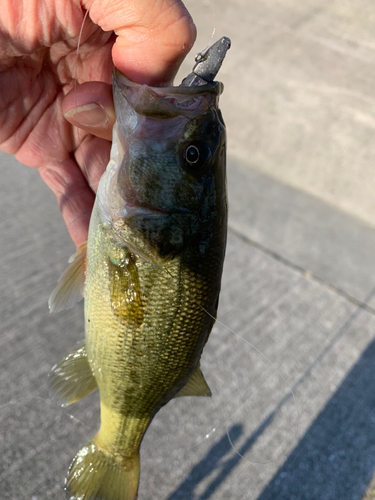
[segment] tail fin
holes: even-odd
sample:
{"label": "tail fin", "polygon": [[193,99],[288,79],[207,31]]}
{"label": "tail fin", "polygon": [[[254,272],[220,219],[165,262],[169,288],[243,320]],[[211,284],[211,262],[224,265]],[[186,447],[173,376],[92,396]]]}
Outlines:
{"label": "tail fin", "polygon": [[126,458],[108,454],[102,450],[92,441],[78,452],[70,467],[66,481],[65,489],[69,500],[136,500],[138,491],[140,463],[139,460],[139,452],[132,457]]}

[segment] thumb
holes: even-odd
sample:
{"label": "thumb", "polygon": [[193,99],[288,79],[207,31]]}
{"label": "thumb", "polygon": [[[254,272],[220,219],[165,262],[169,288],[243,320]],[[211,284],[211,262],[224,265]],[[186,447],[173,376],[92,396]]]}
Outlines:
{"label": "thumb", "polygon": [[132,81],[158,86],[170,84],[178,70],[182,61],[193,45],[196,35],[196,29],[191,17],[181,0],[81,0],[84,7],[89,10],[90,19],[105,31],[114,31],[118,36],[112,50],[113,64]]}
{"label": "thumb", "polygon": [[78,85],[65,96],[62,102],[62,111],[66,119],[73,125],[83,129],[87,132],[107,140],[111,140],[112,136],[112,128],[116,119],[112,95],[112,86],[103,82],[87,82]]}

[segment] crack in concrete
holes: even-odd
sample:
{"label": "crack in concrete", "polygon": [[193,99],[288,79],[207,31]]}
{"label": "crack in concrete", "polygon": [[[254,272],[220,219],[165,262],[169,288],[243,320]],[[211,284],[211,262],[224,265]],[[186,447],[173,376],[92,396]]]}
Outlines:
{"label": "crack in concrete", "polygon": [[273,250],[272,250],[250,238],[228,224],[228,231],[230,232],[246,243],[270,256],[274,259],[304,276],[304,277],[317,283],[353,304],[369,313],[375,316],[375,308],[371,307],[367,302],[375,293],[375,288],[371,290],[367,296],[365,301],[362,301],[352,296],[343,290],[328,282],[318,276],[309,270],[298,265],[287,259]]}

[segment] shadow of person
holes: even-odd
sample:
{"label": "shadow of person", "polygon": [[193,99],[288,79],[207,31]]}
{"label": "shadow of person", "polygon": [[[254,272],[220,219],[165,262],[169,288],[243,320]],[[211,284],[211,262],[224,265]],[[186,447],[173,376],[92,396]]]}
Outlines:
{"label": "shadow of person", "polygon": [[[224,434],[210,449],[200,461],[195,465],[193,467],[187,477],[180,485],[168,498],[168,500],[193,500],[195,497],[194,490],[199,483],[213,472],[217,470],[222,473],[226,466],[227,462],[225,459],[233,450],[232,446],[228,438],[227,434]],[[236,442],[243,432],[243,426],[239,424],[235,424],[229,430],[232,443]]]}

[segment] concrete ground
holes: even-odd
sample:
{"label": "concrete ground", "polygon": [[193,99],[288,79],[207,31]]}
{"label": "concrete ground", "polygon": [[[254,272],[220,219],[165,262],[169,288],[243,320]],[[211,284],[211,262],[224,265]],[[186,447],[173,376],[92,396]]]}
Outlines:
{"label": "concrete ground", "polygon": [[[375,9],[370,1],[224,0],[186,2],[199,26],[198,50],[209,43],[212,30],[216,27],[215,39],[223,35],[231,36],[233,44],[220,74],[226,87],[221,101],[229,136],[228,173],[230,211],[228,245],[218,319],[204,352],[202,367],[213,394],[212,399],[182,398],[171,402],[157,415],[143,441],[140,500],[359,500],[374,498],[372,480],[375,469],[375,283],[374,143],[371,139],[374,126]],[[73,455],[95,433],[98,423],[97,394],[63,410],[48,395],[47,379],[50,368],[83,337],[82,306],[54,315],[48,315],[47,299],[74,248],[66,232],[53,197],[35,173],[5,154],[1,154],[0,216],[0,440],[0,498],[15,500],[63,500],[63,479]],[[190,71],[192,56],[185,66]]]}

